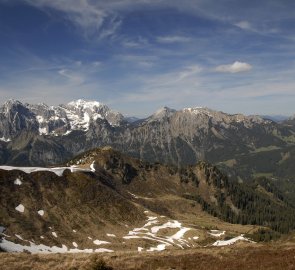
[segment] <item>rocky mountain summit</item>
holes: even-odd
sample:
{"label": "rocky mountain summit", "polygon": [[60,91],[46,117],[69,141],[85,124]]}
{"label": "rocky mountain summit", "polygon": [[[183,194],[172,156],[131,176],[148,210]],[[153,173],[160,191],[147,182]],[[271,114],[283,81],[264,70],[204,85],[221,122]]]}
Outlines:
{"label": "rocky mountain summit", "polygon": [[89,126],[97,121],[98,119],[105,120],[112,126],[118,126],[124,123],[124,118],[120,113],[112,111],[105,105],[95,101],[86,101],[80,99],[69,103],[56,106],[49,106],[43,103],[39,104],[22,104],[21,102],[14,100],[7,101],[0,109],[0,123],[1,127],[0,136],[3,141],[10,141],[24,131],[32,132],[41,135],[63,136],[68,134],[74,130],[80,130],[85,131],[89,130]]}

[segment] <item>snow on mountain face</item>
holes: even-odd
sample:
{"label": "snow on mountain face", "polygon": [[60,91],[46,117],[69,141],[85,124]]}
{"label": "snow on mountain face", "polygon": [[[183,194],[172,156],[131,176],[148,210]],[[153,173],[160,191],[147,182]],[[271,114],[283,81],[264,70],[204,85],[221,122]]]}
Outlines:
{"label": "snow on mountain face", "polygon": [[69,119],[71,127],[71,130],[77,130],[81,129],[87,131],[89,128],[90,122],[92,118],[95,122],[98,119],[104,119],[100,112],[102,107],[105,106],[95,101],[87,101],[79,99],[80,100],[73,101],[65,105],[61,105],[61,106],[65,111],[68,119]]}
{"label": "snow on mountain face", "polygon": [[9,142],[16,134],[24,129],[27,130],[32,131],[32,127],[41,135],[54,135],[56,136],[69,134],[72,130],[78,130],[87,131],[89,128],[91,123],[95,122],[99,119],[107,120],[111,126],[118,126],[124,123],[124,117],[119,113],[113,111],[105,105],[95,101],[87,101],[80,99],[64,105],[54,106],[49,106],[43,103],[39,104],[23,104],[19,101],[11,100],[7,101],[0,109],[0,127],[3,132],[0,131],[0,140],[2,141]]}
{"label": "snow on mountain face", "polygon": [[114,126],[118,126],[122,124],[124,117],[120,113],[113,111],[107,106],[96,101],[87,101],[79,99],[80,100],[73,101],[65,105],[60,105],[65,111],[69,120],[70,120],[71,128],[73,130],[77,129],[88,130],[91,121],[95,121],[98,119],[104,119],[108,121],[110,125]]}

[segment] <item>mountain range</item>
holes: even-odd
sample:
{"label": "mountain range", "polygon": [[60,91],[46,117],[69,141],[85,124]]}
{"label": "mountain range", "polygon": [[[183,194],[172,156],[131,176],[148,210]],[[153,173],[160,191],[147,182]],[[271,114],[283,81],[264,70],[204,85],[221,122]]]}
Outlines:
{"label": "mountain range", "polygon": [[9,100],[0,109],[0,164],[24,166],[44,166],[63,163],[78,154],[97,147],[110,146],[124,153],[142,160],[175,165],[179,167],[196,163],[202,159],[218,165],[232,176],[245,180],[255,176],[267,175],[276,178],[288,179],[294,175],[294,170],[292,165],[295,140],[295,123],[293,118],[279,123],[256,116],[247,116],[240,114],[229,114],[205,108],[199,107],[176,110],[164,107],[145,119],[126,118],[120,113],[114,111],[107,106],[96,101],[76,100],[64,105],[55,106],[24,104],[14,100]]}

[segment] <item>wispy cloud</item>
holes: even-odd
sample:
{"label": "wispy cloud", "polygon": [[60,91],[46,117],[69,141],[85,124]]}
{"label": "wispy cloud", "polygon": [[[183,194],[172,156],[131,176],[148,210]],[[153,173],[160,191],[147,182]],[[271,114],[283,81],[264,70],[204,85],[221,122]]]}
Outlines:
{"label": "wispy cloud", "polygon": [[119,27],[121,23],[121,21],[117,14],[114,13],[110,10],[101,8],[101,6],[92,1],[82,0],[74,0],[70,1],[64,0],[25,0],[26,3],[30,5],[40,9],[46,11],[54,10],[62,13],[65,19],[71,22],[79,28],[86,37],[92,37],[104,38],[113,35]]}
{"label": "wispy cloud", "polygon": [[85,79],[79,74],[73,72],[67,69],[62,69],[58,71],[58,74],[64,77],[72,84],[78,85],[83,83],[84,81],[85,83]]}
{"label": "wispy cloud", "polygon": [[219,72],[230,73],[237,73],[244,72],[248,71],[252,69],[252,66],[250,64],[243,62],[235,61],[234,63],[230,64],[217,66],[215,69],[215,71]]}
{"label": "wispy cloud", "polygon": [[191,41],[191,38],[190,37],[180,36],[164,36],[160,37],[157,37],[157,41],[160,43],[180,43],[187,42]]}
{"label": "wispy cloud", "polygon": [[242,21],[241,21],[234,23],[235,26],[243,30],[255,33],[261,35],[271,36],[279,34],[279,29],[277,28],[264,23],[259,25],[260,26],[254,25],[248,21],[244,21],[246,20]]}
{"label": "wispy cloud", "polygon": [[[152,102],[150,101],[159,102],[162,104],[175,104],[175,102],[179,102],[181,100],[186,100],[189,96],[191,97],[196,95],[198,91],[198,87],[200,86],[200,78],[199,74],[202,72],[202,68],[197,65],[183,67],[177,70],[158,75],[150,76],[139,76],[137,79],[140,85],[140,89],[136,92],[130,92],[123,95],[120,100],[126,102]],[[112,102],[115,103],[119,102],[119,100],[113,100]]]}
{"label": "wispy cloud", "polygon": [[123,37],[121,42],[124,47],[128,48],[132,48],[145,47],[150,45],[147,39],[140,36],[139,37],[133,38],[129,38]]}

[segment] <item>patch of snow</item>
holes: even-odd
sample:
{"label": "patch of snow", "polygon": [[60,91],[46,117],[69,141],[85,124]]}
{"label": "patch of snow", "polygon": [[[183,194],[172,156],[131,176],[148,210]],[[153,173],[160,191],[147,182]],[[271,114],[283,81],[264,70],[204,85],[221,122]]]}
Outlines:
{"label": "patch of snow", "polygon": [[22,185],[22,182],[18,177],[14,182],[15,185]]}
{"label": "patch of snow", "polygon": [[138,248],[138,252],[142,252],[144,249],[145,248],[139,247]]}
{"label": "patch of snow", "polygon": [[91,171],[94,172],[96,171],[94,165],[95,161],[94,160],[90,166]]}
{"label": "patch of snow", "polygon": [[86,128],[89,128],[89,124],[90,118],[89,114],[86,112],[85,111],[84,116],[83,118],[85,119],[83,119],[86,124]]}
{"label": "patch of snow", "polygon": [[111,234],[107,233],[106,235],[109,237],[116,237],[116,235],[115,234]]}
{"label": "patch of snow", "polygon": [[75,248],[76,249],[69,249],[68,253],[93,253],[93,249],[83,249],[83,250]]}
{"label": "patch of snow", "polygon": [[76,249],[78,246],[79,245],[75,242],[72,242],[73,245]]}
{"label": "patch of snow", "polygon": [[225,234],[225,231],[213,230],[211,230],[210,233],[207,233],[215,237],[219,237]]}
{"label": "patch of snow", "polygon": [[39,210],[37,213],[41,216],[45,215],[44,214],[44,210]]}
{"label": "patch of snow", "polygon": [[96,115],[95,113],[92,117],[95,122],[97,119],[103,119],[102,115],[98,113]]}
{"label": "patch of snow", "polygon": [[123,236],[124,239],[138,239],[142,237],[138,236],[132,235],[134,236],[130,235],[126,235],[128,236]]}
{"label": "patch of snow", "polygon": [[[182,238],[183,238],[184,234],[188,231],[192,229],[190,228],[180,228],[180,230],[169,238],[179,240]],[[184,239],[183,241],[185,241]]]}
{"label": "patch of snow", "polygon": [[67,252],[67,247],[64,245],[60,248],[56,246],[50,247],[42,244],[38,245],[34,244],[34,243],[29,241],[30,245],[31,246],[28,246],[17,244],[13,242],[9,241],[4,238],[0,244],[0,247],[6,251],[9,252],[19,252],[28,251],[32,253],[51,253],[49,252],[59,253],[57,252],[63,253]]}
{"label": "patch of snow", "polygon": [[4,226],[0,226],[0,233],[2,234],[4,232],[5,228]]}
{"label": "patch of snow", "polygon": [[4,136],[0,138],[0,141],[9,142],[12,140],[9,138],[5,138]]}
{"label": "patch of snow", "polygon": [[157,247],[152,247],[146,251],[149,251],[147,252],[157,251],[161,251],[165,250],[166,246],[165,244],[161,244],[157,245]]}
{"label": "patch of snow", "polygon": [[14,235],[21,240],[24,240],[20,235],[16,234]]}
{"label": "patch of snow", "polygon": [[198,240],[200,238],[198,236],[194,236],[193,238],[194,240]]}
{"label": "patch of snow", "polygon": [[236,237],[229,240],[219,240],[214,243],[213,242],[213,246],[224,246],[231,245],[237,242],[238,241],[244,241],[254,243],[254,242],[244,237],[243,233],[242,235]]}
{"label": "patch of snow", "polygon": [[44,239],[44,236],[40,236],[41,239]]}
{"label": "patch of snow", "polygon": [[39,134],[42,135],[48,135],[48,132],[46,127],[40,128],[39,126]]}
{"label": "patch of snow", "polygon": [[15,210],[16,210],[22,213],[24,212],[25,208],[22,204],[19,204],[16,208],[15,206]]}
{"label": "patch of snow", "polygon": [[54,168],[36,167],[23,167],[5,166],[0,166],[0,169],[11,171],[9,170],[19,170],[24,172],[28,174],[34,172],[43,171],[47,171],[55,173],[58,176],[62,176],[64,171],[67,169],[70,169],[72,173],[73,172],[77,172],[82,171],[88,172],[90,171],[89,169],[85,169],[74,167],[58,167]]}
{"label": "patch of snow", "polygon": [[[156,217],[149,216],[151,217],[147,217],[147,223],[141,228],[135,228],[131,231],[127,235],[122,238],[127,239],[143,239],[155,241],[161,243],[157,247],[153,247],[148,250],[149,251],[164,250],[168,246],[174,245],[179,247],[183,249],[183,246],[187,246],[190,247],[188,243],[189,243],[184,237],[185,233],[192,228],[183,227],[181,223],[175,220],[169,221],[165,223],[158,226],[151,226],[154,224],[159,222]],[[177,232],[170,236],[157,236],[158,232],[163,229],[167,229],[168,228],[175,229],[179,229]]]}
{"label": "patch of snow", "polygon": [[127,192],[135,198],[138,199],[138,198],[139,197],[134,194],[130,192]]}
{"label": "patch of snow", "polygon": [[148,211],[144,211],[145,214],[148,214],[150,212]]}
{"label": "patch of snow", "polygon": [[73,229],[73,232],[76,233],[77,231]]}
{"label": "patch of snow", "polygon": [[57,238],[57,236],[56,232],[52,232],[52,235]]}
{"label": "patch of snow", "polygon": [[144,226],[144,227],[148,227],[154,224],[156,224],[160,222],[157,220],[150,220],[152,221],[148,221]]}
{"label": "patch of snow", "polygon": [[93,108],[101,106],[102,104],[96,101],[92,101],[88,100],[78,99],[79,100],[72,101],[68,103],[68,105],[78,108],[82,108],[87,109],[85,108],[93,109]]}
{"label": "patch of snow", "polygon": [[97,245],[108,244],[110,244],[110,242],[98,240],[94,240],[93,243]]}
{"label": "patch of snow", "polygon": [[68,130],[63,134],[62,135],[62,136],[66,136],[72,132],[72,130]]}
{"label": "patch of snow", "polygon": [[37,123],[42,123],[46,120],[42,117],[44,116],[37,115],[36,118],[36,120],[39,122]]}
{"label": "patch of snow", "polygon": [[133,230],[134,232],[141,231],[150,231],[146,228],[134,228]]}
{"label": "patch of snow", "polygon": [[[102,248],[93,250],[94,249],[76,249],[78,248],[72,249],[68,249],[66,245],[62,245],[62,247],[52,246],[52,247],[41,244],[37,245],[34,243],[30,241],[24,240],[30,243],[30,245],[29,246],[17,244],[13,242],[9,241],[4,238],[0,244],[0,247],[4,250],[8,252],[20,252],[27,251],[33,253],[91,253],[95,252],[99,253],[106,252],[113,252],[113,250],[107,249]],[[74,241],[73,244],[74,246]]]}
{"label": "patch of snow", "polygon": [[173,220],[175,221],[169,221],[166,223],[162,225],[153,227],[151,228],[151,232],[153,233],[157,233],[160,229],[171,228],[179,228],[181,227],[181,223],[179,221]]}
{"label": "patch of snow", "polygon": [[185,108],[181,111],[186,112],[187,112],[197,115],[201,114],[202,115],[206,115],[210,117],[212,117],[212,114],[211,114],[209,109],[208,108],[200,107],[196,107],[192,108]]}
{"label": "patch of snow", "polygon": [[98,248],[100,249],[95,249],[94,253],[95,252],[100,253],[106,253],[104,252],[110,253],[115,251],[109,249],[103,248]]}
{"label": "patch of snow", "polygon": [[94,238],[88,236],[88,239],[91,240]]}
{"label": "patch of snow", "polygon": [[148,221],[156,220],[157,218],[158,217],[148,216]]}

